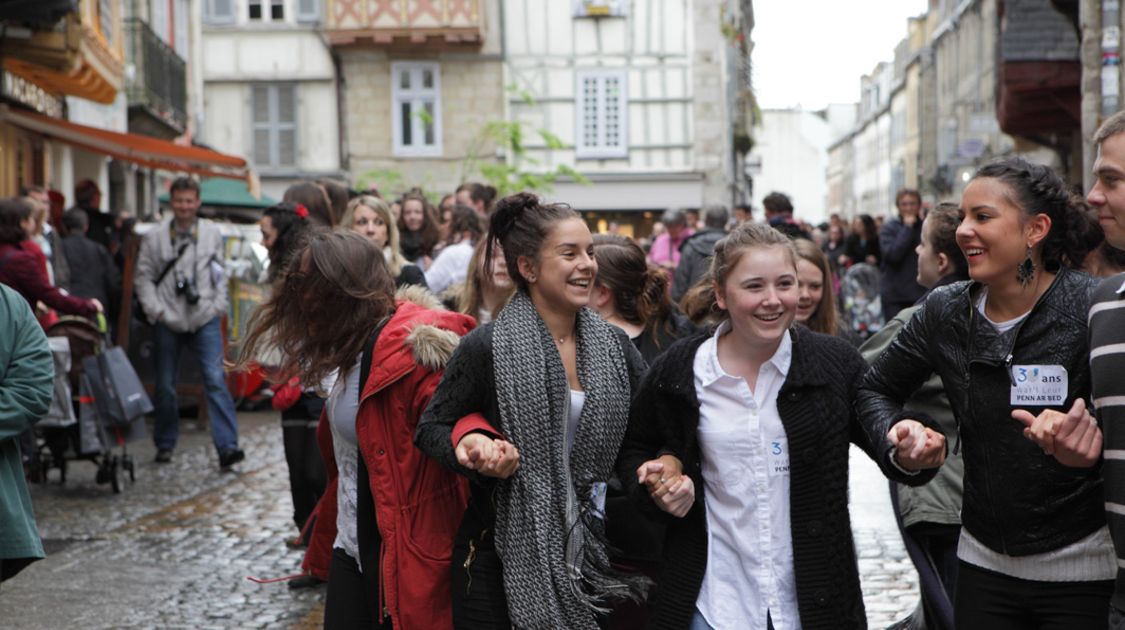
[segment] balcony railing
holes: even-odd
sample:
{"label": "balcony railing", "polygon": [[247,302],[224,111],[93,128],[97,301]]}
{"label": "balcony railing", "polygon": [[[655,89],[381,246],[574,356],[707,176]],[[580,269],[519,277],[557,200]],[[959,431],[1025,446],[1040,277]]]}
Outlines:
{"label": "balcony railing", "polygon": [[125,19],[125,29],[128,60],[134,67],[134,72],[128,82],[127,90],[129,105],[142,107],[177,131],[182,133],[186,128],[187,119],[186,106],[186,63],[176,52],[156,35],[144,21],[135,18]]}
{"label": "balcony railing", "polygon": [[329,40],[334,46],[369,46],[402,48],[423,47],[432,50],[435,46],[441,48],[479,48],[483,42],[484,24],[482,13],[483,0],[415,0],[411,2],[396,0],[328,0],[327,20],[325,26]]}

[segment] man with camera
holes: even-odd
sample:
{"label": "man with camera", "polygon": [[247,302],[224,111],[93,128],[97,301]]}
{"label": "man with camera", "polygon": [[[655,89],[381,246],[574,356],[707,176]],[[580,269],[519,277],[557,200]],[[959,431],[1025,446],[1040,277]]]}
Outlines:
{"label": "man with camera", "polygon": [[138,257],[134,285],[145,317],[154,325],[154,354],[156,368],[154,441],[157,448],[156,462],[171,462],[179,431],[179,415],[176,391],[180,352],[187,345],[199,363],[206,394],[208,418],[221,469],[226,470],[245,458],[238,446],[238,435],[234,404],[225,382],[223,340],[220,320],[228,305],[227,286],[223,271],[223,242],[218,226],[196,215],[201,204],[199,183],[181,176],[171,184],[170,194],[173,217],[145,234]]}

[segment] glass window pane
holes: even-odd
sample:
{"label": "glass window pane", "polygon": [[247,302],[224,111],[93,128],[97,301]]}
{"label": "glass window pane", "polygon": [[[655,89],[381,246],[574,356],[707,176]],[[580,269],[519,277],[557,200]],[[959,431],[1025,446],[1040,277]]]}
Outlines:
{"label": "glass window pane", "polygon": [[424,108],[426,115],[423,120],[424,124],[424,144],[427,146],[433,146],[435,143],[435,124],[434,126],[435,116],[434,104],[432,101],[424,103]]}
{"label": "glass window pane", "polygon": [[270,137],[270,133],[268,129],[255,129],[253,136],[254,140],[253,153],[256,165],[271,165]]}
{"label": "glass window pane", "polygon": [[260,20],[262,17],[262,8],[260,0],[251,0],[249,3],[249,19],[254,20]]}
{"label": "glass window pane", "polygon": [[411,103],[405,102],[401,104],[402,146],[413,146],[413,140],[412,131],[413,123],[413,118],[411,114]]}
{"label": "glass window pane", "polygon": [[433,71],[430,69],[424,69],[422,72],[422,87],[428,89],[432,89],[434,86],[434,82]]}
{"label": "glass window pane", "polygon": [[597,103],[598,99],[597,78],[593,77],[583,78],[582,87],[582,123],[583,145],[590,147],[598,146],[598,136],[597,132],[598,122],[598,110]]}
{"label": "glass window pane", "polygon": [[408,70],[399,70],[399,85],[401,89],[407,90],[411,88],[411,72]]}
{"label": "glass window pane", "polygon": [[271,6],[271,19],[276,21],[277,20],[283,20],[284,18],[283,4],[278,0],[274,0]]}

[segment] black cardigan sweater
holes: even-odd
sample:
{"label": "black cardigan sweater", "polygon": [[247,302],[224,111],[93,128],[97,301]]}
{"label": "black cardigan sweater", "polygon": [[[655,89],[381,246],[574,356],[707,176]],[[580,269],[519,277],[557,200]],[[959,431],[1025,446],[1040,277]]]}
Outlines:
{"label": "black cardigan sweater", "polygon": [[[867,628],[848,509],[849,442],[857,444],[874,459],[889,478],[912,485],[922,485],[934,476],[936,469],[905,476],[890,463],[892,447],[881,428],[860,422],[851,403],[866,366],[860,354],[846,341],[795,326],[790,331],[794,348],[789,373],[779,392],[777,404],[790,449],[790,502],[795,580],[800,621],[803,628]],[[664,569],[653,598],[652,628],[689,628],[707,563],[707,532],[703,482],[698,441],[699,407],[692,368],[697,349],[711,334],[704,332],[679,340],[650,367],[634,398],[630,422],[618,464],[619,477],[635,499],[650,513],[661,514],[668,524],[665,542]],[[684,518],[674,518],[659,511],[635,477],[637,466],[663,453],[677,456],[696,486],[696,502]],[[920,417],[924,424],[938,430],[934,422]]]}

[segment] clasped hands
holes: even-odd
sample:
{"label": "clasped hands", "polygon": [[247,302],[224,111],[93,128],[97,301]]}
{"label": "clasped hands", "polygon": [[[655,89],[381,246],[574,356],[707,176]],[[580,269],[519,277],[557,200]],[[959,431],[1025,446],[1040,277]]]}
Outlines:
{"label": "clasped hands", "polygon": [[691,478],[682,472],[682,462],[674,455],[665,455],[656,459],[647,461],[640,465],[636,471],[638,482],[645,486],[653,500],[660,509],[678,518],[687,514],[695,500],[694,484]]}
{"label": "clasped hands", "polygon": [[1065,413],[1048,409],[1035,416],[1026,410],[1018,409],[1011,412],[1011,417],[1025,425],[1024,436],[1041,447],[1045,454],[1054,456],[1057,461],[1065,466],[1077,468],[1088,468],[1094,466],[1100,459],[1103,443],[1103,435],[1094,417],[1088,412],[1085,402],[1081,397],[1074,401],[1070,410]]}
{"label": "clasped hands", "polygon": [[455,449],[455,453],[458,463],[466,468],[473,470],[485,476],[503,479],[508,479],[519,467],[519,453],[517,448],[511,443],[505,440],[491,437],[483,433],[473,432],[465,435],[458,443]]}
{"label": "clasped hands", "polygon": [[943,464],[946,452],[945,437],[940,433],[924,426],[921,422],[911,419],[903,419],[894,424],[888,432],[888,439],[894,447],[893,458],[895,462],[901,469],[912,472],[938,467]]}

